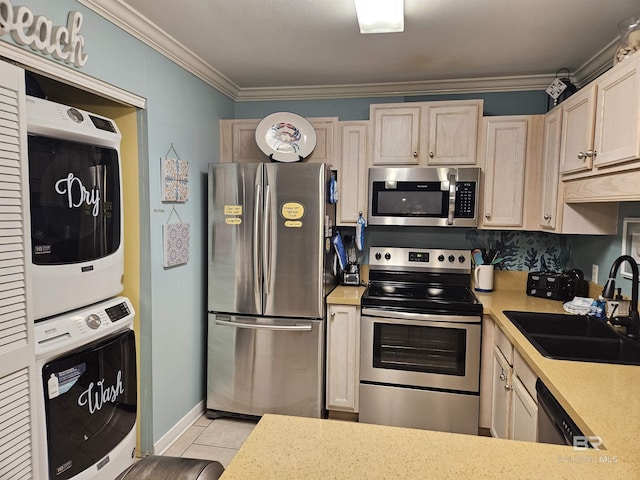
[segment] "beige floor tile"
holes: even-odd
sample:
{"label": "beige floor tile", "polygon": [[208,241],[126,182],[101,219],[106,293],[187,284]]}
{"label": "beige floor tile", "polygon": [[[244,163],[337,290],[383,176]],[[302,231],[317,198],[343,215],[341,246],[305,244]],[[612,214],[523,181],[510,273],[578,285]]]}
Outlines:
{"label": "beige floor tile", "polygon": [[186,449],[182,455],[185,458],[193,458],[207,460],[215,460],[221,463],[226,468],[234,457],[238,449],[233,449],[221,447],[203,445],[193,444]]}
{"label": "beige floor tile", "polygon": [[256,422],[247,420],[242,420],[221,418],[214,420],[194,442],[198,445],[213,446],[236,449],[240,448],[246,439],[254,429]]}
{"label": "beige floor tile", "polygon": [[206,414],[204,414],[196,420],[193,425],[196,426],[201,426],[206,427],[210,425],[212,421],[212,420],[207,417]]}
{"label": "beige floor tile", "polygon": [[206,430],[206,426],[198,426],[194,424],[194,425],[190,427],[162,454],[165,456],[181,456],[184,451]]}

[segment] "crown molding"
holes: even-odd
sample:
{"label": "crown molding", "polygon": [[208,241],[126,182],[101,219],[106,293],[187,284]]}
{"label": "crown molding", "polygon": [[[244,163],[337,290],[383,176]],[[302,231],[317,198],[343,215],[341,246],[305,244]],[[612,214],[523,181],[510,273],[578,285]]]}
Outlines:
{"label": "crown molding", "polygon": [[240,90],[238,86],[208,64],[201,58],[185,47],[156,25],[120,0],[76,0],[80,3],[130,34],[194,75],[217,89],[224,94],[235,100]]}
{"label": "crown molding", "polygon": [[513,76],[435,80],[408,82],[403,82],[325,86],[300,86],[269,88],[248,88],[240,90],[237,101],[245,101],[295,99],[319,99],[342,98],[396,96],[409,96],[439,94],[448,94],[515,91],[544,90],[555,77],[554,73],[545,75]]}
{"label": "crown molding", "polygon": [[[540,90],[545,90],[556,77],[555,73],[535,75],[489,77],[367,84],[330,85],[241,88],[183,45],[176,41],[163,30],[120,0],[79,0],[77,1],[168,58],[235,101],[256,101],[374,97],[393,96],[410,96],[436,94],[448,94]],[[589,82],[611,67],[617,38],[575,71],[572,75],[575,85],[582,86]]]}

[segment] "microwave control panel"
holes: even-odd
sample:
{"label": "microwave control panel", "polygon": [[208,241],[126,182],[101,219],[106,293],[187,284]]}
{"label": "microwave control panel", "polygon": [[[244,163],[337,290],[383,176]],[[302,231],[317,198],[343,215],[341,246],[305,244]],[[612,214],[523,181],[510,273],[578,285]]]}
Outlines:
{"label": "microwave control panel", "polygon": [[462,182],[457,185],[455,209],[455,218],[474,218],[475,208],[476,184],[475,182]]}

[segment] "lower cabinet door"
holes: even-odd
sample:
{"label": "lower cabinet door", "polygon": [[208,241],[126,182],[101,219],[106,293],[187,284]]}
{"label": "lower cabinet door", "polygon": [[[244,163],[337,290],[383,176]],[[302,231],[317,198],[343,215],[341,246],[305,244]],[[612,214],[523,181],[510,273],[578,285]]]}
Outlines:
{"label": "lower cabinet door", "polygon": [[328,319],[327,324],[327,350],[326,409],[358,413],[360,338],[360,319],[359,310],[356,306],[338,305],[330,305],[327,312]]}
{"label": "lower cabinet door", "polygon": [[535,401],[526,389],[518,377],[514,375],[512,382],[513,388],[511,416],[511,438],[516,440],[537,442],[537,425],[538,407]]}
{"label": "lower cabinet door", "polygon": [[490,431],[492,436],[498,438],[509,438],[510,431],[511,403],[512,392],[511,387],[511,378],[512,370],[499,348],[494,346],[493,368],[492,391],[493,389],[491,415],[491,424]]}

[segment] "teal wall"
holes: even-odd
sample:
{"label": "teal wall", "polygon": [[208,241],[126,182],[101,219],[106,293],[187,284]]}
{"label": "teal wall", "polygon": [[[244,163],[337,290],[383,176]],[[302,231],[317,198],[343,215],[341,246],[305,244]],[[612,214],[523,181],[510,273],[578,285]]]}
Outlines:
{"label": "teal wall", "polygon": [[[207,163],[217,161],[219,148],[218,119],[234,117],[234,102],[180,67],[73,0],[20,0],[11,4],[28,6],[35,15],[44,15],[56,25],[66,25],[68,11],[80,11],[85,18],[80,33],[85,37],[85,50],[89,57],[88,62],[79,71],[147,99],[147,108],[140,116],[140,156],[141,280],[141,302],[138,314],[142,332],[140,357],[142,364],[140,373],[142,388],[141,442],[143,452],[151,452],[152,446],[205,397],[206,295],[205,200]],[[160,159],[166,155],[172,143],[181,158],[189,161],[189,201],[176,207],[182,220],[191,224],[190,257],[188,264],[170,269],[162,268],[162,224],[168,221],[171,206],[160,202]],[[4,35],[0,40],[13,43],[10,36]]]}

